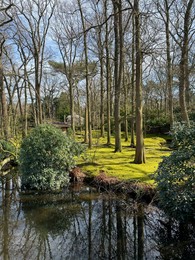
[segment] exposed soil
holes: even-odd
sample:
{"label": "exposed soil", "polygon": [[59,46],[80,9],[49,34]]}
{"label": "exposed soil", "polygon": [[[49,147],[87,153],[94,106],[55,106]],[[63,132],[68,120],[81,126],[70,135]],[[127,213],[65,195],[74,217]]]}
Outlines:
{"label": "exposed soil", "polygon": [[95,187],[102,191],[112,191],[117,193],[121,193],[129,195],[132,198],[139,201],[144,201],[148,203],[150,203],[154,198],[156,194],[156,190],[154,186],[136,181],[122,181],[115,177],[108,177],[104,171],[100,171],[99,175],[98,175],[94,177],[90,177],[83,173],[79,167],[75,167],[70,173],[70,176],[71,182],[83,182]]}

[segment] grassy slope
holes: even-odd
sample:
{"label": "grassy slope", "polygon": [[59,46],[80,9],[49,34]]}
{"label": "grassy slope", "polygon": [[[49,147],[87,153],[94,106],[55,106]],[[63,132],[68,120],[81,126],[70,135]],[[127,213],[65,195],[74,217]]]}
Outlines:
{"label": "grassy slope", "polygon": [[93,139],[93,149],[89,150],[80,158],[78,162],[78,166],[82,168],[83,172],[86,172],[95,175],[99,174],[100,169],[101,170],[105,171],[108,176],[116,177],[122,180],[138,180],[142,182],[153,183],[153,181],[151,178],[151,174],[157,169],[159,162],[161,162],[163,157],[170,155],[170,149],[161,143],[165,143],[165,139],[161,137],[148,137],[144,139],[145,145],[146,160],[146,164],[141,164],[143,165],[133,163],[135,153],[135,149],[129,147],[129,142],[122,141],[122,153],[114,153],[114,136],[111,140],[112,145],[109,147],[106,146],[106,138],[98,138],[98,136]]}

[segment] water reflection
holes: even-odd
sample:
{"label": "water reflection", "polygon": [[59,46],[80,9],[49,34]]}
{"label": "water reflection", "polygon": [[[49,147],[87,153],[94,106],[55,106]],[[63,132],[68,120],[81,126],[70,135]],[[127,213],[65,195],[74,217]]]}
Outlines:
{"label": "water reflection", "polygon": [[89,188],[84,187],[65,191],[61,194],[27,195],[19,195],[16,190],[17,182],[8,177],[1,180],[0,205],[0,259],[6,260],[39,259],[85,260],[90,259],[107,260],[105,259],[129,260],[133,259],[138,260],[147,259],[151,260],[156,259],[195,259],[195,233],[194,226],[189,224],[184,226],[174,221],[164,218],[163,213],[154,208],[146,207],[141,204],[135,204],[128,198],[117,197],[112,194],[100,194]]}

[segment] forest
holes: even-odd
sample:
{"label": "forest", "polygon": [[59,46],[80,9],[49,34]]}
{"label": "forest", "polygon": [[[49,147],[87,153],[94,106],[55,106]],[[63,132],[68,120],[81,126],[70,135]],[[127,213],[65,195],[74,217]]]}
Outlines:
{"label": "forest", "polygon": [[194,35],[195,29],[194,24],[195,8],[194,1],[170,0],[156,1],[122,1],[96,0],[84,1],[56,1],[52,0],[42,1],[35,0],[29,1],[1,1],[0,18],[1,37],[0,68],[1,134],[5,139],[20,133],[25,137],[31,128],[44,122],[49,122],[54,120],[63,121],[69,116],[70,125],[73,133],[80,128],[85,131],[84,139],[90,148],[92,144],[92,130],[100,130],[101,136],[107,136],[107,142],[109,146],[111,134],[115,133],[115,151],[121,151],[121,127],[126,140],[131,136],[130,145],[135,146],[134,128],[136,137],[136,154],[135,162],[144,163],[143,138],[143,129],[148,132],[153,126],[165,128],[164,132],[168,132],[175,121],[184,121],[189,125],[194,119]]}
{"label": "forest", "polygon": [[107,0],[97,1],[57,1],[53,0],[43,1],[34,0],[30,1],[1,1],[0,18],[1,37],[0,68],[0,93],[1,105],[0,110],[1,116],[0,120],[1,136],[6,140],[21,135],[25,137],[33,127],[43,123],[66,122],[74,135],[78,130],[83,133],[83,141],[88,144],[90,150],[93,145],[93,131],[100,131],[100,137],[106,137],[106,144],[111,146],[111,137],[114,133],[114,152],[122,152],[121,135],[135,150],[134,163],[139,164],[145,163],[144,133],[163,134],[168,134],[175,123],[184,122],[189,126],[194,120],[195,113],[194,108],[195,99],[194,90],[194,35],[195,29],[194,25],[195,7],[193,0],[187,1],[172,0],[156,1],[111,1]]}
{"label": "forest", "polygon": [[195,111],[195,0],[190,0],[0,0],[0,259],[65,259],[75,259],[75,255],[79,259],[195,259]]}

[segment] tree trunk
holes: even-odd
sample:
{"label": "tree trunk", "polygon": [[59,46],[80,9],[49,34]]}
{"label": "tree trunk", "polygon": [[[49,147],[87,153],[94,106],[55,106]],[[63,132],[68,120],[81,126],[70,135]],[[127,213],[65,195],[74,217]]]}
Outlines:
{"label": "tree trunk", "polygon": [[74,91],[72,79],[72,75],[69,75],[69,84],[70,100],[70,104],[71,120],[71,127],[73,132],[73,136],[75,133],[75,127],[74,112]]}
{"label": "tree trunk", "polygon": [[171,127],[173,124],[173,119],[174,121],[173,112],[173,102],[172,85],[172,68],[171,61],[170,46],[170,42],[169,25],[170,21],[169,12],[169,7],[168,2],[169,1],[165,0],[166,16],[165,26],[166,30],[166,45],[167,63],[167,77],[168,95],[169,113],[169,120]]}
{"label": "tree trunk", "polygon": [[183,42],[181,50],[180,70],[180,74],[179,91],[179,98],[181,110],[182,120],[186,122],[188,125],[190,124],[187,110],[186,101],[186,90],[188,82],[189,75],[188,58],[189,36],[189,31],[191,16],[191,11],[194,0],[190,0],[188,3],[184,19],[184,33]]}
{"label": "tree trunk", "polygon": [[3,70],[2,59],[2,55],[0,52],[0,93],[1,109],[2,123],[3,131],[5,139],[8,139],[9,137],[9,122],[8,117],[7,104],[5,92],[4,88],[3,77]]}
{"label": "tree trunk", "polygon": [[145,163],[144,141],[143,138],[143,124],[142,105],[142,85],[141,87],[142,81],[141,82],[142,74],[142,68],[141,70],[142,64],[142,58],[140,36],[140,21],[139,4],[139,0],[134,0],[135,20],[135,33],[136,53],[136,81],[135,85],[136,89],[136,147],[135,158],[134,163],[139,164]]}
{"label": "tree trunk", "polygon": [[98,36],[98,44],[99,52],[100,68],[100,84],[101,88],[100,92],[100,131],[101,129],[100,136],[103,137],[104,137],[104,71],[103,64],[104,66],[103,57],[103,49],[101,37],[101,29],[99,29]]}
{"label": "tree trunk", "polygon": [[42,110],[41,97],[40,82],[39,78],[40,78],[39,72],[40,68],[39,53],[35,53],[35,89],[36,105],[36,114],[37,124],[41,124],[42,122]]}
{"label": "tree trunk", "polygon": [[89,141],[88,136],[89,138],[88,128],[89,124],[88,123],[88,109],[86,105],[85,110],[85,135],[84,142],[87,144]]}
{"label": "tree trunk", "polygon": [[[9,123],[8,122],[9,128],[9,135],[15,135],[16,125],[17,111],[17,109],[18,101],[16,105],[15,104],[13,101],[14,94],[15,90],[13,89],[12,91],[11,88],[12,84],[10,80],[9,83],[7,79],[4,75],[3,77],[3,86],[4,92],[7,91],[7,98],[6,102],[7,106],[7,111],[8,119],[7,119]],[[15,84],[17,85],[17,81]]]}
{"label": "tree trunk", "polygon": [[121,127],[120,108],[120,104],[121,86],[122,82],[123,62],[123,40],[122,19],[122,5],[121,0],[117,1],[118,0],[113,0],[114,12],[114,23],[115,43],[115,49],[114,60],[115,66],[114,73],[114,77],[115,83],[114,81],[115,91],[114,96],[115,100],[114,107],[115,130],[115,152],[121,152],[122,148],[121,143]]}
{"label": "tree trunk", "polygon": [[27,96],[27,83],[28,85],[27,80],[27,72],[25,67],[25,78],[24,89],[25,87],[24,91],[24,95],[25,99],[24,104],[24,126],[23,133],[24,137],[27,136],[28,130],[28,114],[27,101],[28,97]]}
{"label": "tree trunk", "polygon": [[28,89],[30,94],[31,102],[32,111],[34,116],[34,122],[36,127],[37,125],[37,120],[36,115],[37,117],[36,112],[36,107],[34,103],[33,92],[32,94],[31,85],[29,79],[28,80]]}
{"label": "tree trunk", "polygon": [[92,149],[92,130],[91,113],[91,109],[90,94],[89,77],[88,57],[87,44],[87,35],[84,18],[82,9],[80,0],[76,0],[78,1],[79,10],[81,17],[83,31],[84,35],[84,49],[85,57],[86,75],[85,74],[86,82],[86,96],[88,116],[88,148]]}
{"label": "tree trunk", "polygon": [[105,11],[105,20],[107,21],[106,24],[105,44],[106,54],[106,82],[107,100],[107,145],[110,145],[111,143],[111,126],[110,113],[111,95],[111,80],[110,63],[109,46],[108,33],[108,29],[107,12],[107,1],[105,1],[105,7],[104,5]]}
{"label": "tree trunk", "polygon": [[132,41],[132,64],[131,85],[132,89],[131,100],[131,138],[130,147],[134,148],[135,146],[135,134],[134,130],[135,122],[135,81],[134,83],[135,79],[135,23],[134,14],[133,12],[132,21],[133,32]]}
{"label": "tree trunk", "polygon": [[79,127],[80,131],[82,131],[82,127],[83,121],[82,123],[81,116],[82,116],[81,113],[82,113],[81,109],[80,100],[80,96],[78,86],[76,81],[75,84],[77,96],[77,104],[78,108],[79,122]]}
{"label": "tree trunk", "polygon": [[123,71],[123,79],[124,95],[124,119],[125,131],[124,135],[126,143],[128,140],[128,118],[127,116],[128,112],[128,108],[127,104],[128,100],[128,81],[125,75],[125,71]]}

